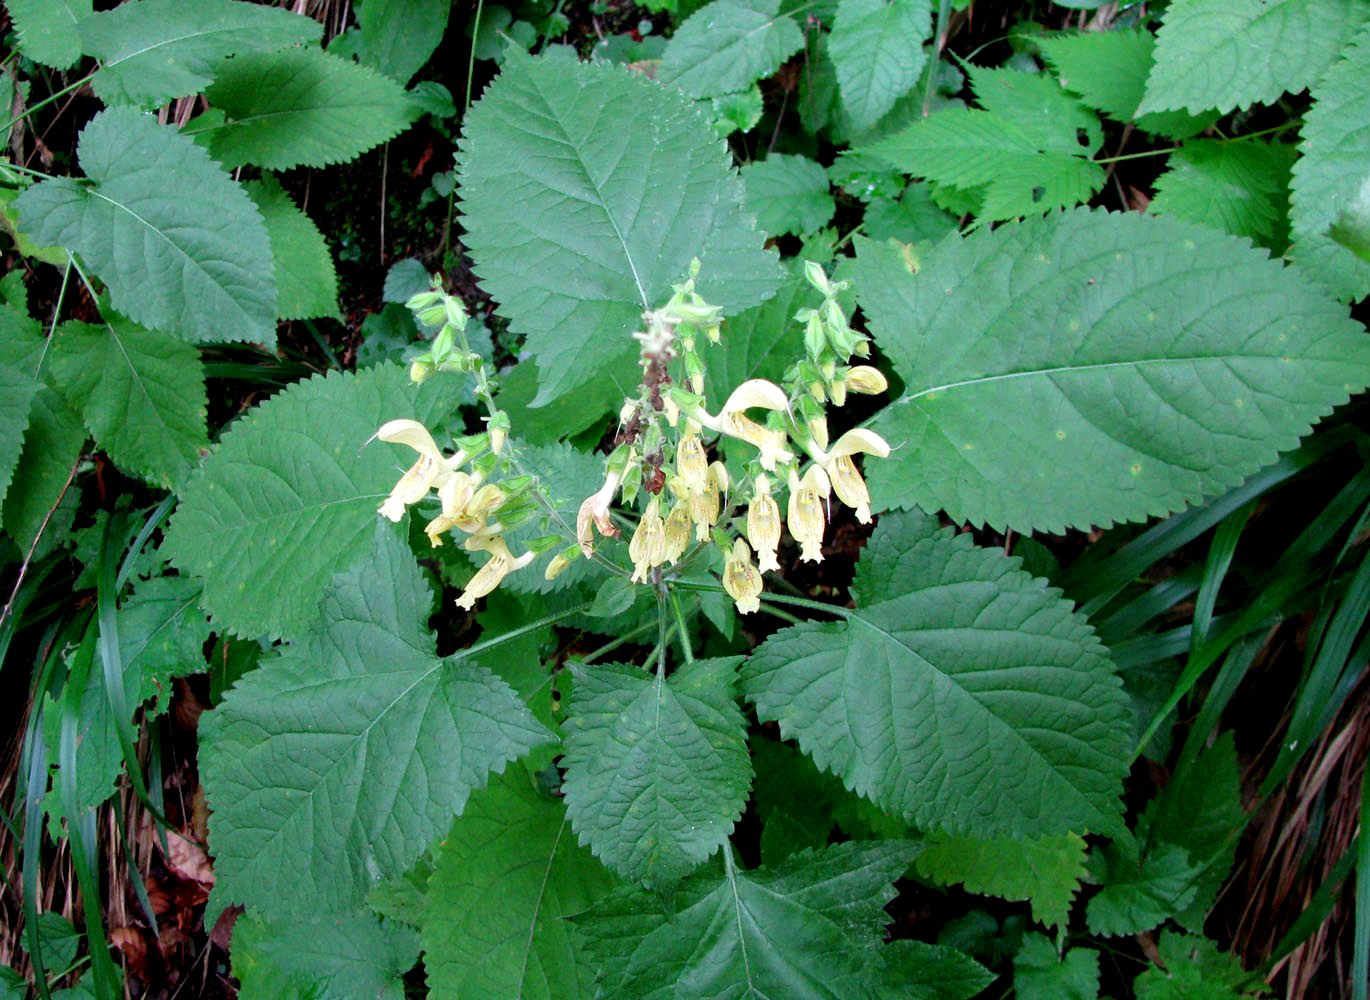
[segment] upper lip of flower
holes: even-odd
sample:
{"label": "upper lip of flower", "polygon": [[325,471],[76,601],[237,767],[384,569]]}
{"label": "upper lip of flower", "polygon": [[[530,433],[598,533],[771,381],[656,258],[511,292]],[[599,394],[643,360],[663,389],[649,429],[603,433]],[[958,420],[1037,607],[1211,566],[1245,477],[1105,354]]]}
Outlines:
{"label": "upper lip of flower", "polygon": [[420,501],[435,486],[440,487],[466,459],[466,453],[460,450],[450,458],[443,455],[428,430],[419,422],[411,419],[395,419],[384,424],[373,437],[392,443],[403,443],[418,452],[418,459],[402,476],[378,511],[389,520],[398,521],[407,505]]}
{"label": "upper lip of flower", "polygon": [[842,434],[827,452],[817,457],[821,464],[826,464],[837,457],[848,456],[858,453],[867,453],[883,458],[888,456],[891,450],[889,445],[881,436],[866,428],[854,428]]}

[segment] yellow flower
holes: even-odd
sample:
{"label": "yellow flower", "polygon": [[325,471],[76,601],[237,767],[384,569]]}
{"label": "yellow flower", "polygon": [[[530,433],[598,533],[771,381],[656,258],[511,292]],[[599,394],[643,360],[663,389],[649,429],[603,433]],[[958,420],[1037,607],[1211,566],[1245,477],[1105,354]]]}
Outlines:
{"label": "yellow flower", "polygon": [[548,564],[544,571],[544,579],[548,581],[553,580],[569,567],[571,563],[571,559],[564,554],[558,553]]}
{"label": "yellow flower", "polygon": [[708,470],[708,461],[702,441],[697,433],[691,433],[688,429],[680,441],[676,454],[676,470],[688,493],[695,494],[705,490]]}
{"label": "yellow flower", "polygon": [[851,457],[858,452],[887,457],[890,451],[889,445],[878,434],[863,428],[857,428],[844,433],[828,452],[817,457],[829,476],[834,491],[841,502],[854,509],[859,523],[869,523],[871,519],[869,491]]}
{"label": "yellow flower", "polygon": [[614,495],[623,480],[627,465],[622,470],[608,473],[601,489],[585,499],[579,509],[576,522],[576,534],[583,553],[588,558],[593,554],[593,538],[592,525],[597,528],[600,534],[609,537],[617,537],[619,532],[610,519],[609,511]]}
{"label": "yellow flower", "polygon": [[660,566],[665,560],[665,525],[659,514],[659,499],[653,496],[629,543],[629,555],[634,564],[634,572],[631,578],[632,582],[645,582],[650,569]]}
{"label": "yellow flower", "polygon": [[712,527],[716,524],[721,511],[721,502],[720,493],[727,490],[728,480],[726,469],[721,462],[714,462],[708,468],[705,490],[701,493],[691,495],[688,500],[690,517],[696,528],[696,539],[701,542],[707,541]]}
{"label": "yellow flower", "polygon": [[476,481],[470,474],[456,470],[437,491],[442,504],[442,513],[430,522],[425,529],[432,546],[436,547],[442,544],[441,535],[459,523],[462,509],[470,500],[475,490]]}
{"label": "yellow flower", "polygon": [[769,481],[765,475],[758,475],[754,484],[755,488],[747,513],[747,536],[758,555],[761,571],[780,570],[776,555],[782,529],[779,506],[770,493]]}
{"label": "yellow flower", "polygon": [[860,523],[865,524],[871,522],[870,499],[868,489],[850,456],[843,455],[836,458],[826,467],[834,490],[841,502],[854,509],[856,518]]}
{"label": "yellow flower", "polygon": [[888,388],[888,381],[881,371],[871,366],[862,365],[851,368],[846,375],[845,380],[848,389],[855,392],[865,394],[879,394],[885,392]]}
{"label": "yellow flower", "polygon": [[487,551],[492,557],[476,572],[456,602],[459,607],[469,610],[473,609],[476,600],[492,592],[508,573],[527,565],[536,557],[531,551],[515,559],[502,536],[473,535],[464,545],[470,551]]}
{"label": "yellow flower", "polygon": [[829,442],[829,433],[826,418],[818,415],[807,422],[807,426],[815,444],[821,449],[825,449]]}
{"label": "yellow flower", "polygon": [[475,491],[459,511],[457,525],[462,530],[472,534],[484,529],[488,516],[504,504],[506,497],[501,488],[494,484],[486,484]]}
{"label": "yellow flower", "polygon": [[733,548],[726,558],[722,582],[725,590],[734,600],[739,613],[751,613],[759,610],[760,604],[759,599],[763,586],[762,579],[757,569],[750,561],[750,551],[745,541],[739,538],[734,541]]}
{"label": "yellow flower", "polygon": [[824,503],[830,492],[829,478],[819,465],[811,465],[802,480],[792,471],[790,475],[790,494],[787,507],[787,523],[791,534],[801,545],[801,559],[807,561],[821,561],[823,557],[821,547],[826,521]]}
{"label": "yellow flower", "polygon": [[664,561],[674,565],[684,553],[689,544],[691,523],[689,507],[684,503],[677,503],[671,510],[664,523]]}
{"label": "yellow flower", "polygon": [[445,458],[437,447],[431,435],[423,425],[411,419],[398,419],[387,422],[377,432],[375,437],[387,442],[406,444],[419,453],[418,459],[402,476],[386,500],[378,507],[378,512],[391,521],[398,522],[402,516],[406,507],[422,500],[433,487],[441,485],[465,461],[466,455],[462,450],[450,458]]}
{"label": "yellow flower", "polygon": [[754,379],[743,383],[730,394],[721,411],[718,429],[730,436],[744,440],[760,450],[760,463],[765,470],[774,471],[777,462],[791,461],[795,456],[785,448],[787,435],[782,431],[772,429],[757,423],[746,416],[745,411],[752,408],[763,408],[774,411],[789,411],[788,397],[781,388],[766,380]]}

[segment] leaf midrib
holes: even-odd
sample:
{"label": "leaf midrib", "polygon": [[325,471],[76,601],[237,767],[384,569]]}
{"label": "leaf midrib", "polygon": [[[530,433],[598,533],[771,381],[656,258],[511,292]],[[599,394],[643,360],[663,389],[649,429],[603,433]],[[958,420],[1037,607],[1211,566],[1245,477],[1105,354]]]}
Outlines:
{"label": "leaf midrib", "polygon": [[1237,360],[1254,362],[1283,363],[1285,358],[1271,355],[1243,355],[1223,354],[1219,355],[1198,355],[1177,357],[1132,359],[1120,361],[1055,366],[981,376],[933,386],[902,396],[897,402],[911,402],[934,393],[969,387],[974,387],[1024,378],[1041,377],[1046,378],[1054,375],[1162,365],[1216,362],[1230,364]]}

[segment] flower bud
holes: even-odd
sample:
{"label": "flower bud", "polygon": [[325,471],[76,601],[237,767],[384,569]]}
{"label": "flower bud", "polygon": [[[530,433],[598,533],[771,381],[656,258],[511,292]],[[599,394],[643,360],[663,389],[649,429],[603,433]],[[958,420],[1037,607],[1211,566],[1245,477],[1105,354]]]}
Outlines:
{"label": "flower bud", "polygon": [[868,365],[859,365],[851,368],[846,375],[847,388],[857,393],[874,395],[884,393],[888,388],[888,382],[885,376],[877,369]]}
{"label": "flower bud", "polygon": [[804,265],[805,277],[813,287],[826,296],[832,294],[832,288],[822,265],[815,261],[805,260]]}

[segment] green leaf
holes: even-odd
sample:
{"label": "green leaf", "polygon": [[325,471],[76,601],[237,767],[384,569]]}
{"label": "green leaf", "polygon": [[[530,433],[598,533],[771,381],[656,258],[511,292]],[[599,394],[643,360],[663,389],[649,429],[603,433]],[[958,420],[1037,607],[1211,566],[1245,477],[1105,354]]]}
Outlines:
{"label": "green leaf", "polygon": [[1007,68],[990,68],[971,66],[970,72],[971,83],[978,102],[984,110],[1000,118],[1014,121],[1041,149],[1076,156],[1092,156],[1102,145],[1102,130],[1096,115],[1064,91],[1059,81],[1044,73],[1025,73]]}
{"label": "green leaf", "polygon": [[1195,899],[1199,867],[1192,863],[1185,849],[1169,844],[1159,844],[1140,859],[1129,857],[1126,851],[1113,847],[1106,848],[1103,855],[1106,870],[1101,891],[1089,900],[1086,909],[1087,924],[1092,934],[1105,936],[1128,935],[1150,930],[1189,906]]}
{"label": "green leaf", "polygon": [[746,741],[746,723],[734,699],[737,657],[694,661],[663,680],[635,666],[614,664],[573,668],[575,683],[563,760],[566,810],[581,843],[627,880],[665,887],[694,869],[725,843],[744,807],[752,776]]}
{"label": "green leaf", "polygon": [[525,352],[537,365],[540,382],[531,405],[540,406],[564,396],[593,378],[616,380],[620,396],[639,381],[638,345],[629,335],[640,327],[642,311],[663,305],[696,256],[703,262],[697,286],[704,297],[730,314],[769,298],[782,278],[774,254],[762,249],[764,238],[742,208],[742,184],[729,166],[729,155],[691,101],[619,66],[579,63],[556,57],[533,58],[511,50],[502,73],[467,116],[459,160],[465,239],[476,273],[510,321],[510,332],[527,336]]}
{"label": "green leaf", "polygon": [[1363,30],[1345,50],[1345,54],[1312,90],[1314,101],[1301,131],[1300,156],[1293,169],[1290,218],[1295,242],[1291,254],[1298,267],[1344,300],[1356,300],[1370,293],[1370,263],[1333,240],[1329,233],[1341,213],[1356,202],[1365,179],[1366,163],[1370,156],[1370,85],[1366,84],[1370,66],[1370,30]]}
{"label": "green leaf", "polygon": [[39,325],[25,313],[6,305],[0,307],[0,397],[7,402],[0,414],[0,510],[19,461],[33,398],[42,386],[37,374],[44,345]]}
{"label": "green leaf", "polygon": [[447,26],[452,0],[366,0],[356,9],[361,30],[357,53],[362,63],[379,71],[403,84],[407,84],[432,55],[441,41]]}
{"label": "green leaf", "polygon": [[588,1000],[595,995],[591,973],[578,959],[572,925],[564,918],[584,911],[612,888],[616,881],[585,849],[577,846],[563,806],[556,798],[538,791],[529,772],[519,764],[473,795],[465,812],[441,844],[425,904],[422,932],[430,990],[438,995],[486,1000]]}
{"label": "green leaf", "polygon": [[339,318],[337,278],[329,248],[314,222],[300,209],[274,178],[246,183],[245,189],[264,218],[270,243],[273,262],[273,273],[278,292],[276,315],[280,321],[318,317]]}
{"label": "green leaf", "polygon": [[787,1000],[865,1000],[879,996],[873,979],[885,917],[881,906],[895,895],[892,884],[916,854],[918,848],[906,842],[849,842],[794,856],[774,870],[739,871],[730,862],[722,873],[712,866],[687,878],[675,891],[669,915],[655,894],[629,889],[621,890],[575,919],[599,965],[599,982],[605,999],[642,1000],[680,996],[780,998]]}
{"label": "green leaf", "polygon": [[17,971],[8,967],[0,966],[0,1000],[27,1000],[28,994],[28,983]]}
{"label": "green leaf", "polygon": [[87,432],[79,417],[72,412],[55,390],[43,385],[33,396],[29,408],[29,422],[24,434],[24,445],[4,500],[2,522],[6,531],[21,551],[27,553],[44,529],[50,511],[55,508],[67,485],[87,438]]}
{"label": "green leaf", "polygon": [[[79,951],[83,936],[68,919],[55,912],[47,911],[37,914],[37,929],[40,947],[49,972],[65,971],[71,967]],[[18,941],[28,955],[28,935],[21,935]]]}
{"label": "green leaf", "polygon": [[[462,810],[471,792],[485,784],[488,775],[549,738],[512,689],[464,651],[439,659],[426,624],[433,597],[410,551],[385,524],[378,524],[363,559],[329,585],[314,629],[240,681],[201,725],[201,767],[209,805],[219,899],[242,902],[268,918],[334,912],[358,906],[376,880],[406,871]],[[290,879],[290,892],[280,891],[283,874]]]}
{"label": "green leaf", "polygon": [[994,980],[994,974],[973,959],[952,947],[929,944],[915,940],[901,939],[889,943],[882,951],[884,970],[880,1000],[968,1000],[984,991]]}
{"label": "green leaf", "polygon": [[918,275],[911,275],[898,251],[858,239],[856,291],[877,341],[906,386],[903,396],[884,410],[873,426],[898,450],[868,467],[874,506],[945,508],[955,520],[1048,531],[1161,515],[1229,487],[1295,445],[1313,422],[1370,382],[1370,338],[1319,290],[1244,241],[1173,219],[1079,210],[961,239],[953,235],[925,254]]}
{"label": "green leaf", "polygon": [[1155,215],[1171,215],[1269,245],[1286,204],[1290,162],[1286,147],[1257,142],[1228,142],[1193,139],[1170,155],[1167,171],[1155,180],[1155,194],[1148,209]]}
{"label": "green leaf", "polygon": [[972,81],[983,109],[949,108],[922,120],[864,149],[907,173],[961,188],[985,187],[981,216],[989,220],[1014,218],[1086,202],[1105,180],[1102,166],[1086,158],[1097,149],[1102,136],[1097,117],[1063,92],[1059,84],[1048,76],[975,68]]}
{"label": "green leaf", "polygon": [[449,410],[438,389],[414,389],[402,367],[382,364],[357,374],[332,373],[296,383],[233,424],[204,466],[187,482],[164,547],[180,570],[205,578],[205,605],[219,627],[246,637],[291,635],[313,620],[325,585],[369,546],[379,507],[415,454],[380,442],[365,445],[382,423],[395,418],[414,418],[432,427]]}
{"label": "green leaf", "polygon": [[1158,951],[1162,965],[1146,969],[1133,983],[1138,1000],[1237,1000],[1261,995],[1264,991],[1258,977],[1251,993],[1242,986],[1252,979],[1242,968],[1235,956],[1219,950],[1215,943],[1202,937],[1168,931],[1161,935]]}
{"label": "green leaf", "polygon": [[344,914],[319,919],[266,921],[252,911],[239,917],[232,929],[232,973],[240,981],[239,1000],[266,1000],[290,995],[292,989],[301,997],[313,995],[361,1000],[403,1000],[405,994],[403,976],[417,963],[419,951],[418,935],[395,922],[383,923],[366,914]]}
{"label": "green leaf", "polygon": [[1099,987],[1099,952],[1092,949],[1074,948],[1059,957],[1055,945],[1046,937],[1036,932],[1025,936],[1021,947],[1014,959],[1014,983],[1015,997],[1019,1000],[1097,1000]]}
{"label": "green leaf", "polygon": [[893,238],[908,244],[929,240],[934,242],[940,240],[957,228],[957,219],[933,202],[929,183],[915,183],[908,186],[897,200],[877,198],[870,202],[865,219],[865,232],[870,239],[883,241]]}
{"label": "green leaf", "polygon": [[227,115],[223,124],[187,127],[186,132],[205,136],[212,155],[229,169],[248,163],[277,171],[300,166],[321,167],[349,160],[402,132],[420,113],[397,82],[373,70],[314,49],[298,48],[274,52],[243,54],[221,64],[214,83],[205,91],[211,106]]}
{"label": "green leaf", "polygon": [[77,252],[108,286],[114,308],[143,326],[164,331],[191,342],[252,341],[274,346],[276,292],[270,269],[269,244],[263,221],[241,188],[190,140],[146,115],[127,108],[112,108],[97,115],[83,128],[77,148],[80,163],[91,182],[83,184],[69,178],[45,179],[15,201],[26,230],[41,244],[59,244]]}
{"label": "green leaf", "polygon": [[752,83],[773,74],[784,61],[804,46],[803,32],[791,17],[780,13],[780,0],[714,0],[698,10],[678,26],[665,52],[657,72],[657,79],[668,86],[677,88],[692,98],[712,97],[747,89]]}
{"label": "green leaf", "polygon": [[776,154],[743,167],[741,173],[746,189],[746,207],[756,212],[758,224],[764,231],[776,235],[788,233],[802,235],[819,229],[830,220],[837,207],[830,193],[827,174],[819,164],[805,157],[782,154]]}
{"label": "green leaf", "polygon": [[1165,11],[1141,113],[1185,109],[1196,113],[1211,108],[1224,112],[1256,103],[1273,103],[1284,91],[1297,92],[1314,84],[1340,52],[1345,40],[1365,23],[1370,7],[1361,0],[1176,0]]}
{"label": "green leaf", "polygon": [[918,827],[983,837],[1034,837],[1076,830],[1119,831],[1118,794],[1126,768],[1125,697],[1092,630],[1056,592],[990,549],[979,549],[920,513],[882,519],[857,568],[858,608],[836,623],[793,625],[768,638],[743,667],[743,689],[763,721],[778,721],[783,736],[794,737],[819,766],[838,775],[848,787]]}
{"label": "green leaf", "polygon": [[6,0],[6,9],[19,36],[21,52],[29,58],[58,70],[67,69],[77,62],[82,52],[80,35],[78,27],[83,20],[91,16],[93,7],[92,0]]}
{"label": "green leaf", "polygon": [[121,468],[167,488],[183,481],[210,448],[205,424],[207,400],[202,367],[197,348],[167,334],[146,330],[112,313],[104,325],[69,322],[60,327],[52,342],[51,363],[62,393],[70,405],[79,412],[97,442]]}
{"label": "green leaf", "polygon": [[1186,762],[1151,802],[1139,822],[1138,833],[1149,845],[1173,844],[1187,851],[1191,864],[1201,869],[1196,878],[1194,899],[1176,915],[1178,920],[1191,930],[1200,931],[1235,858],[1238,832],[1245,826],[1246,813],[1242,805],[1240,773],[1232,732],[1223,733],[1193,761]]}
{"label": "green leaf", "polygon": [[200,93],[213,79],[222,57],[319,42],[323,26],[313,19],[276,8],[234,0],[199,0],[191,5],[177,0],[134,0],[84,19],[79,28],[83,49],[102,63],[90,84],[96,95],[108,104],[125,104],[151,108],[177,97]]}
{"label": "green leaf", "polygon": [[835,67],[843,104],[849,118],[851,131],[857,134],[873,125],[894,106],[897,99],[915,86],[928,59],[922,44],[931,34],[931,0],[840,0],[827,50]]}
{"label": "green leaf", "polygon": [[755,84],[744,90],[725,94],[709,99],[713,129],[721,139],[737,131],[748,132],[757,125],[763,113],[764,107],[763,98],[759,85]]}
{"label": "green leaf", "polygon": [[199,606],[201,590],[198,582],[186,577],[161,576],[138,582],[131,596],[119,606],[116,617],[129,706],[140,705],[156,698],[158,712],[165,711],[171,704],[170,680],[204,670],[204,645],[212,633],[205,615]]}
{"label": "green leaf", "polygon": [[1196,117],[1180,112],[1158,112],[1137,118],[1137,110],[1145,95],[1146,81],[1154,61],[1155,35],[1139,28],[1117,28],[1107,31],[1088,31],[1035,38],[1044,56],[1056,71],[1063,86],[1080,96],[1085,103],[1124,123],[1136,120],[1139,128],[1178,140],[1197,134],[1219,117],[1216,112]]}
{"label": "green leaf", "polygon": [[1013,900],[1026,900],[1031,903],[1033,920],[1048,925],[1061,925],[1066,922],[1072,900],[1086,871],[1085,860],[1086,844],[1077,834],[1067,834],[1029,839],[953,837],[942,835],[931,835],[915,865],[920,876],[940,884],[963,883],[968,891]]}
{"label": "green leaf", "polygon": [[1370,261],[1370,175],[1367,175],[1356,195],[1339,211],[1336,219],[1327,231],[1327,235],[1338,244],[1350,250],[1363,260]]}

